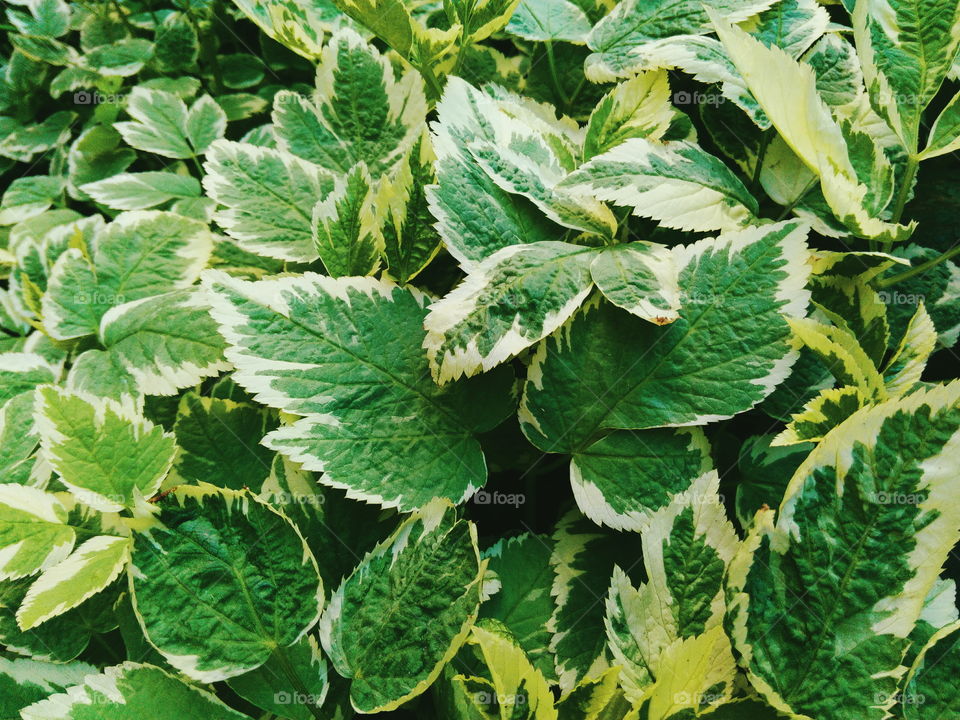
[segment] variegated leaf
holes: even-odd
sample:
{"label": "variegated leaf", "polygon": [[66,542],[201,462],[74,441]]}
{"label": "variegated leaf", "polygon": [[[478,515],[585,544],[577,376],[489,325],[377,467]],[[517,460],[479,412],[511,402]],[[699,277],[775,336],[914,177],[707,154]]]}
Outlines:
{"label": "variegated leaf", "polygon": [[221,273],[211,273],[205,278],[215,317],[230,346],[226,355],[238,368],[233,378],[261,402],[301,417],[269,434],[263,443],[311,469],[323,472],[321,482],[347,490],[348,497],[409,511],[438,496],[461,503],[486,482],[486,466],[475,433],[494,427],[512,410],[510,370],[440,388],[434,384],[422,349],[426,296],[382,281],[362,278],[333,279],[313,274],[254,283],[233,279]]}
{"label": "variegated leaf", "polygon": [[656,219],[664,226],[685,230],[732,230],[755,222],[758,211],[757,203],[740,181],[720,160],[706,152],[696,144],[685,141],[658,143],[642,138],[633,138],[593,158],[563,180],[560,187],[632,208],[634,215]]}
{"label": "variegated leaf", "polygon": [[[297,642],[317,622],[323,603],[323,591],[315,560],[299,531],[284,515],[247,493],[225,490],[206,484],[181,487],[161,501],[158,519],[135,534],[130,583],[138,620],[151,644],[177,669],[200,682],[221,681],[260,667],[275,653]],[[185,606],[192,608],[187,616],[179,611]]]}
{"label": "variegated leaf", "polygon": [[823,718],[884,718],[896,700],[898,681],[905,669],[901,664],[908,637],[953,545],[960,539],[960,509],[954,501],[960,443],[960,384],[955,382],[860,410],[826,436],[792,477],[774,525],[771,510],[759,514],[754,530],[730,568],[729,621],[737,650],[755,688],[780,712]]}
{"label": "variegated leaf", "polygon": [[243,720],[247,717],[223,704],[213,693],[185,683],[159,667],[129,662],[107,668],[100,674],[91,673],[65,692],[53,695],[22,710],[21,714],[24,720],[83,720],[90,717],[93,711],[101,720],[135,720],[146,717],[156,720],[174,720],[198,714],[208,720]]}
{"label": "variegated leaf", "polygon": [[320,636],[324,649],[338,673],[350,680],[350,698],[355,711],[366,713],[389,711],[425,691],[462,645],[478,612],[485,563],[480,562],[475,526],[467,521],[457,519],[455,510],[448,502],[437,500],[410,516],[391,536],[379,544],[334,593],[320,623]]}
{"label": "variegated leaf", "polygon": [[491,369],[553,332],[575,312],[592,288],[591,264],[596,256],[596,249],[561,242],[545,241],[503,248],[481,262],[459,287],[431,306],[424,323],[427,332],[424,343],[435,379],[441,383]]}
{"label": "variegated leaf", "polygon": [[[681,293],[681,319],[661,328],[605,303],[589,302],[573,319],[539,347],[528,373],[520,414],[525,433],[540,448],[557,453],[583,450],[604,430],[704,424],[742,412],[766,397],[787,375],[796,357],[785,318],[803,315],[808,296],[804,288],[808,275],[805,227],[794,221],[748,229],[674,249]],[[619,378],[613,386],[605,378]]]}
{"label": "variegated leaf", "polygon": [[823,194],[832,212],[852,232],[862,237],[889,240],[903,240],[912,233],[915,224],[901,225],[885,221],[868,212],[866,196],[869,190],[859,179],[843,131],[818,93],[814,69],[794,59],[778,47],[768,47],[714,13],[712,19],[718,35],[737,69],[768,118],[786,142],[807,167],[819,177]]}
{"label": "variegated leaf", "polygon": [[37,391],[36,415],[42,450],[61,481],[79,501],[99,511],[114,512],[124,509],[144,511],[144,501],[156,493],[173,462],[175,449],[174,437],[143,418],[135,416],[110,401],[75,393],[52,386],[44,386]]}
{"label": "variegated leaf", "polygon": [[53,267],[41,306],[45,328],[53,338],[64,340],[96,333],[104,316],[110,308],[193,285],[210,258],[214,242],[206,224],[174,213],[153,211],[133,211],[121,214],[94,237],[96,247],[91,254],[82,247],[72,247],[62,254]]}
{"label": "variegated leaf", "polygon": [[295,261],[310,261],[318,258],[311,231],[312,208],[334,189],[334,178],[318,166],[283,150],[219,140],[212,146],[205,164],[204,188],[209,196],[225,207],[214,215],[217,223],[246,250],[269,257]]}
{"label": "variegated leaf", "polygon": [[347,173],[358,162],[365,163],[375,178],[389,170],[421,133],[426,111],[422,80],[416,72],[409,71],[397,79],[389,61],[351,29],[343,29],[336,33],[324,49],[318,70],[315,102],[310,102],[297,93],[284,91],[275,96],[273,118],[275,135],[281,148],[332,172]]}
{"label": "variegated leaf", "polygon": [[334,191],[313,208],[312,232],[317,251],[328,275],[334,277],[372,275],[379,266],[383,243],[381,228],[383,221],[381,209],[376,206],[376,188],[365,165],[360,162],[343,177],[337,180]]}
{"label": "variegated leaf", "polygon": [[573,494],[581,511],[593,521],[619,530],[640,531],[645,529],[654,513],[685,495],[695,480],[712,468],[709,443],[700,428],[654,429],[642,431],[615,431],[573,455],[570,472]]}
{"label": "variegated leaf", "polygon": [[593,82],[605,82],[628,76],[643,67],[635,67],[634,50],[645,43],[675,36],[696,34],[704,35],[712,31],[706,9],[713,9],[733,23],[740,22],[771,6],[773,0],[749,0],[743,3],[730,0],[712,0],[707,3],[699,3],[692,0],[622,0],[615,9],[594,26],[586,42],[594,54],[587,59],[585,71]]}

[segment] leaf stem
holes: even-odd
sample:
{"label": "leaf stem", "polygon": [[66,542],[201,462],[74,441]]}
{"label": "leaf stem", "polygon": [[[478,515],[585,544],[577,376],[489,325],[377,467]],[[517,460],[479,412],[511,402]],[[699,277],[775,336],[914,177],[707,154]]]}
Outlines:
{"label": "leaf stem", "polygon": [[311,702],[309,702],[312,697],[303,683],[286,654],[286,649],[278,645],[275,650],[278,661],[283,672],[287,677],[296,692],[303,696],[308,701],[304,704],[314,718],[318,720],[323,720],[323,716],[318,708]]}
{"label": "leaf stem", "polygon": [[885,288],[921,274],[934,267],[960,254],[960,242],[949,250],[936,257],[924,262],[901,273],[880,280],[877,284],[878,288]]}
{"label": "leaf stem", "polygon": [[769,146],[773,139],[774,133],[772,126],[763,132],[760,146],[758,151],[756,164],[751,181],[751,190],[755,191],[759,186],[761,173],[764,159]]}
{"label": "leaf stem", "polygon": [[[916,153],[911,153],[908,158],[901,186],[900,186],[891,220],[896,224],[900,223],[911,188],[919,166],[919,159]],[[883,241],[882,251],[889,252],[892,248],[893,240]]]}
{"label": "leaf stem", "polygon": [[569,100],[563,90],[559,80],[559,75],[554,54],[552,41],[548,40],[544,42],[551,77],[557,97],[563,107],[564,113],[568,107]]}
{"label": "leaf stem", "polygon": [[815,176],[805,187],[797,197],[785,207],[776,220],[778,222],[786,218],[806,196],[817,184],[819,181],[819,177]]}
{"label": "leaf stem", "polygon": [[908,158],[902,184],[901,184],[892,217],[892,223],[899,223],[903,214],[909,193],[919,165],[919,159],[915,154],[911,154]]}

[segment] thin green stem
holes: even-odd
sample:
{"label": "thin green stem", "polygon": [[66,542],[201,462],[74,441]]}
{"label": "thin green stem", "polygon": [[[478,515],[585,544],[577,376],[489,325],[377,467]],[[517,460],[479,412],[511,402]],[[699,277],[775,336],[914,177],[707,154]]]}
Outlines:
{"label": "thin green stem", "polygon": [[756,164],[751,181],[751,190],[754,191],[759,187],[761,173],[764,159],[769,146],[773,139],[775,131],[772,127],[763,132],[760,146],[758,151]]}
{"label": "thin green stem", "polygon": [[919,166],[919,159],[915,154],[911,154],[908,158],[907,163],[902,182],[897,198],[892,217],[892,222],[899,223],[902,217],[912,184]]}
{"label": "thin green stem", "polygon": [[788,205],[787,205],[776,219],[778,222],[786,218],[806,196],[817,184],[819,181],[819,177],[814,177],[805,187],[801,193]]}
{"label": "thin green stem", "polygon": [[960,254],[960,242],[957,245],[933,259],[929,260],[898,274],[883,279],[877,283],[879,288],[885,288],[924,273],[934,267]]}
{"label": "thin green stem", "polygon": [[559,81],[559,75],[553,50],[553,46],[552,41],[548,40],[544,42],[551,78],[557,98],[563,106],[564,112],[568,107],[569,101]]}
{"label": "thin green stem", "polygon": [[311,695],[295,670],[286,654],[286,649],[278,646],[275,651],[276,656],[283,672],[296,692],[306,700],[305,705],[311,715],[318,720],[323,720],[323,715],[317,707],[310,701]]}

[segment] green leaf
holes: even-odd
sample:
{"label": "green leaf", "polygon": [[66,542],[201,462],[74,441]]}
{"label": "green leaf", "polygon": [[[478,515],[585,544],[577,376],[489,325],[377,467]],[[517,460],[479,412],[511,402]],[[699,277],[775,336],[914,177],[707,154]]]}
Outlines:
{"label": "green leaf", "polygon": [[811,47],[829,28],[830,16],[825,8],[813,0],[781,0],[746,23],[752,35],[765,45],[769,47],[776,45],[794,57],[799,57]]}
{"label": "green leaf", "polygon": [[437,500],[410,516],[390,537],[376,547],[334,593],[319,625],[322,644],[337,672],[351,680],[350,693],[353,708],[364,713],[389,711],[425,691],[460,648],[477,613],[484,568],[478,554],[475,526],[458,518],[448,502]]}
{"label": "green leaf", "polygon": [[269,475],[274,454],[259,443],[263,436],[277,427],[277,423],[269,411],[255,406],[226,399],[203,397],[192,392],[182,395],[174,429],[179,450],[176,460],[175,473],[184,480],[192,483],[209,482],[218,486],[235,489],[252,488],[259,489]]}
{"label": "green leaf", "polygon": [[929,358],[937,345],[937,332],[921,300],[909,323],[898,347],[885,366],[883,373],[886,390],[892,396],[909,393],[920,380]]}
{"label": "green leaf", "polygon": [[545,627],[555,609],[551,593],[553,574],[550,562],[552,546],[549,540],[537,535],[526,533],[519,536],[500,540],[483,554],[488,563],[488,572],[496,574],[498,591],[481,606],[480,617],[495,619],[507,627],[532,663],[549,679],[554,675],[553,657],[548,650],[551,636]]}
{"label": "green leaf", "polygon": [[226,119],[224,113],[209,96],[205,95],[196,101],[189,110],[184,102],[175,94],[162,90],[138,86],[133,89],[128,98],[126,111],[134,120],[115,123],[114,127],[128,144],[135,148],[170,158],[191,158],[203,154],[214,140],[222,136],[225,129]]}
{"label": "green leaf", "polygon": [[53,617],[58,616],[82,604],[85,600],[109,586],[124,570],[130,557],[130,540],[125,537],[99,535],[88,540],[74,550],[71,555],[59,563],[44,570],[38,579],[31,585],[16,614],[17,621],[21,629],[29,630]]}
{"label": "green leaf", "polygon": [[212,250],[212,237],[205,224],[174,213],[155,211],[132,211],[119,214],[115,220],[95,235],[95,249],[91,258],[78,248],[70,248],[60,256],[53,268],[41,306],[46,330],[54,338],[64,340],[96,333],[105,314],[110,308],[193,285],[208,261]]}
{"label": "green leaf", "polygon": [[285,151],[222,140],[213,144],[205,164],[204,189],[209,196],[225,207],[215,214],[216,221],[244,250],[274,258],[296,261],[312,261],[318,257],[311,233],[312,222],[311,211],[315,204],[326,197],[334,188],[334,178],[318,166]]}
{"label": "green leaf", "polygon": [[219,61],[223,77],[223,82],[226,87],[232,89],[244,89],[254,87],[263,80],[266,68],[262,60],[254,55],[243,53],[237,53],[219,57]]}
{"label": "green leaf", "polygon": [[427,186],[437,182],[433,167],[436,159],[428,137],[422,136],[413,146],[403,161],[398,165],[395,177],[383,191],[387,205],[386,214],[382,231],[384,246],[383,251],[389,273],[401,284],[407,284],[430,263],[440,249],[441,240],[433,226],[434,219],[429,210],[426,192]]}
{"label": "green leaf", "polygon": [[174,720],[198,714],[208,720],[244,720],[246,716],[231,709],[209,692],[185,683],[157,667],[129,662],[106,668],[102,674],[90,674],[66,693],[54,695],[22,710],[23,720],[133,720],[149,717],[153,720]]}
{"label": "green leaf", "polygon": [[118,354],[91,348],[76,357],[67,376],[66,385],[68,389],[100,398],[110,399],[122,406],[136,410],[142,409],[144,397],[134,378],[122,363]]}
{"label": "green leaf", "polygon": [[592,279],[608,301],[633,314],[659,325],[669,324],[679,318],[680,296],[677,273],[672,254],[666,246],[653,243],[637,242],[605,248],[594,258],[590,269]]}
{"label": "green leaf", "polygon": [[294,2],[290,0],[234,0],[234,2],[245,15],[260,27],[268,36],[302,56],[312,60],[319,57],[323,41],[324,22],[333,19],[336,13],[333,3],[322,0],[312,0],[308,2]]}
{"label": "green leaf", "polygon": [[[739,541],[726,516],[718,492],[719,476],[714,472],[705,474],[692,484],[689,492],[655,514],[642,538],[647,581],[635,590],[624,573],[616,568],[606,606],[606,624],[609,647],[616,663],[622,666],[622,681],[627,697],[635,702],[649,693],[651,717],[666,717],[677,710],[673,706],[715,705],[729,699],[736,671],[731,650],[721,626],[725,608],[723,578],[737,550]],[[701,653],[700,667],[683,665],[687,655]]]}
{"label": "green leaf", "polygon": [[76,537],[73,528],[67,524],[68,517],[67,508],[56,495],[36,488],[3,483],[0,487],[0,580],[16,579],[28,576],[46,568],[55,565],[68,556],[73,548]]}
{"label": "green leaf", "polygon": [[648,524],[653,513],[687,493],[693,481],[712,468],[709,444],[701,429],[653,429],[640,432],[630,431],[612,432],[583,450],[573,455],[570,474],[573,493],[581,512],[595,522],[620,530],[642,531]]}
{"label": "green leaf", "polygon": [[118,210],[140,210],[149,208],[176,198],[191,198],[200,196],[200,184],[194,177],[168,172],[144,172],[140,173],[121,173],[105,179],[83,185],[81,190],[88,194],[97,202]]}
{"label": "green leaf", "polygon": [[424,343],[434,377],[440,383],[490,370],[553,332],[575,312],[593,287],[589,268],[596,255],[596,249],[561,242],[545,241],[536,243],[509,246],[498,251],[480,263],[454,291],[432,305],[424,323],[427,333]]}
{"label": "green leaf", "polygon": [[[540,448],[554,452],[573,452],[587,447],[601,430],[701,424],[731,416],[748,409],[768,395],[787,375],[796,357],[785,316],[802,315],[807,301],[806,227],[790,221],[727,234],[673,250],[681,289],[681,319],[661,328],[603,302],[590,302],[567,325],[539,347],[529,370],[520,412],[525,434]],[[615,387],[607,379],[618,378]]]}
{"label": "green leaf", "polygon": [[7,16],[11,23],[21,32],[28,35],[44,37],[59,37],[67,33],[70,27],[71,15],[70,6],[63,0],[39,0],[31,3],[20,3],[29,6],[30,15],[10,9],[7,12]]}
{"label": "green leaf", "polygon": [[231,366],[223,360],[224,342],[209,314],[208,306],[197,291],[183,290],[143,299],[112,308],[104,317],[101,325],[100,338],[107,350],[117,356],[115,362],[124,367],[132,376],[140,393],[147,395],[173,395],[180,389],[198,384],[203,378],[217,375]]}
{"label": "green leaf", "polygon": [[593,158],[563,180],[560,187],[583,193],[589,193],[601,200],[632,208],[635,215],[656,219],[664,226],[684,230],[733,230],[755,222],[758,211],[757,203],[738,178],[718,159],[687,140],[656,144],[644,138],[632,138]]}
{"label": "green leaf", "polygon": [[471,631],[470,643],[477,646],[492,678],[494,691],[491,695],[490,702],[484,703],[480,696],[473,701],[483,705],[499,705],[501,718],[523,717],[532,720],[557,720],[558,715],[550,687],[542,673],[529,662],[522,648],[510,634],[495,626],[491,629],[475,625]]}
{"label": "green leaf", "polygon": [[553,222],[572,229],[612,238],[617,226],[616,219],[608,208],[591,195],[580,188],[562,185],[565,174],[560,158],[556,158],[546,139],[534,130],[517,127],[512,124],[494,120],[492,126],[495,139],[491,141],[477,140],[468,143],[467,148],[474,159],[501,190],[527,198]]}
{"label": "green leaf", "polygon": [[199,57],[200,45],[196,29],[187,16],[179,12],[170,12],[155,29],[154,44],[154,55],[156,63],[164,70],[171,72],[187,71],[191,69]]}
{"label": "green leaf", "polygon": [[784,446],[807,442],[818,442],[832,429],[843,422],[857,411],[871,403],[871,399],[860,387],[846,385],[836,389],[830,388],[822,391],[805,405],[801,411],[793,416],[787,426],[769,445],[774,446]]}
{"label": "green leaf", "polygon": [[211,271],[205,284],[214,307],[213,314],[229,344],[228,357],[237,367],[234,379],[261,402],[302,418],[267,435],[264,444],[313,470],[322,471],[321,483],[345,489],[349,497],[408,511],[423,505],[436,495],[461,503],[486,482],[486,467],[475,434],[495,427],[512,410],[511,371],[438,388],[430,379],[428,363],[422,351],[425,296],[378,280],[359,278],[332,279],[313,274],[250,283]]}
{"label": "green leaf", "polygon": [[592,26],[588,17],[578,5],[568,0],[520,0],[506,28],[506,32],[527,40],[544,42],[561,41],[583,44]]}
{"label": "green leaf", "polygon": [[136,160],[136,152],[128,147],[120,147],[121,135],[111,127],[97,125],[82,131],[70,147],[67,157],[67,172],[70,194],[78,200],[85,200],[89,197],[79,188],[83,185],[110,177],[124,172]]}
{"label": "green leaf", "polygon": [[0,225],[11,225],[47,210],[60,196],[64,189],[65,179],[60,176],[37,175],[18,178],[12,181],[3,194],[0,204]]}
{"label": "green leaf", "polygon": [[27,577],[17,580],[0,582],[0,640],[9,652],[31,657],[36,660],[65,663],[77,658],[88,645],[92,634],[106,630],[96,619],[103,607],[103,600],[110,595],[105,593],[93,597],[78,608],[55,617],[28,631],[21,630],[16,619],[16,613],[35,578]]}
{"label": "green leaf", "polygon": [[814,447],[814,443],[803,443],[784,447],[772,446],[774,434],[751,436],[741,445],[737,462],[738,476],[735,504],[736,514],[742,528],[750,528],[756,514],[763,506],[774,507],[779,505],[789,481],[802,462]]}
{"label": "green leaf", "polygon": [[107,45],[103,45],[88,51],[84,57],[87,65],[102,75],[126,77],[138,74],[153,56],[155,46],[150,41],[139,38],[124,38]]}
{"label": "green leaf", "polygon": [[464,38],[461,42],[476,43],[489,37],[503,28],[513,16],[515,11],[518,7],[518,0],[449,0],[448,8],[452,8],[457,21],[462,25]]}
{"label": "green leaf", "polygon": [[520,114],[525,108],[505,100],[498,102],[478,91],[457,77],[448,79],[442,99],[437,106],[438,120],[433,127],[433,144],[436,155],[437,184],[426,189],[432,215],[437,219],[437,229],[448,250],[466,270],[503,247],[515,244],[554,240],[563,232],[557,225],[549,221],[524,197],[511,194],[499,187],[466,149],[466,143],[479,137],[494,142],[495,138],[487,115],[493,112],[508,112],[512,115]]}
{"label": "green leaf", "polygon": [[960,510],[952,500],[960,429],[960,384],[951,383],[859,411],[823,439],[793,476],[774,525],[769,511],[760,516],[754,532],[730,569],[730,625],[741,661],[758,691],[781,712],[823,718],[883,718],[895,701],[907,639],[953,545],[960,535]]}
{"label": "green leaf", "polygon": [[60,111],[49,116],[42,122],[38,124],[5,128],[5,136],[0,141],[0,157],[4,157],[21,162],[30,162],[34,155],[64,144],[70,137],[70,131],[77,117],[75,113],[66,111]]}
{"label": "green leaf", "polygon": [[773,4],[772,0],[750,0],[744,3],[731,0],[711,0],[707,4],[692,0],[623,0],[607,15],[595,25],[587,39],[587,44],[594,53],[587,60],[585,72],[593,82],[605,82],[628,76],[640,68],[635,68],[633,49],[647,42],[682,35],[705,34],[711,31],[707,8],[715,10],[733,24],[744,20]]}
{"label": "green leaf", "polygon": [[908,720],[934,720],[940,717],[948,717],[960,711],[960,686],[957,681],[960,670],[960,623],[955,622],[937,631],[925,645],[910,669],[901,698],[903,716]]}
{"label": "green leaf", "polygon": [[64,692],[70,687],[81,683],[86,675],[97,673],[97,668],[84,662],[79,662],[64,664],[51,663],[25,658],[9,659],[0,657],[0,717],[7,719],[20,718],[20,710],[55,693]]}
{"label": "green leaf", "polygon": [[223,110],[210,95],[203,95],[197,101],[193,103],[188,111],[185,128],[187,137],[195,155],[206,153],[212,143],[225,135],[227,119]]}
{"label": "green leaf", "polygon": [[24,352],[8,352],[0,354],[0,408],[11,399],[44,383],[55,383],[60,373],[59,369],[39,354]]}
{"label": "green leaf", "polygon": [[0,483],[6,483],[26,485],[40,485],[44,470],[37,462],[34,454],[39,442],[34,423],[33,412],[34,393],[28,391],[14,397],[0,408]]}
{"label": "green leaf", "polygon": [[955,0],[934,0],[927,2],[903,0],[887,0],[877,3],[858,2],[852,11],[854,36],[872,106],[884,118],[900,139],[908,153],[916,153],[922,113],[938,92],[956,57],[960,39],[954,30],[960,21],[960,4]]}
{"label": "green leaf", "polygon": [[133,416],[111,402],[85,396],[52,386],[45,386],[37,390],[37,422],[43,452],[62,482],[80,502],[103,512],[114,512],[123,509],[143,509],[143,503],[155,493],[173,462],[175,447],[173,436],[141,417]]}
{"label": "green leaf", "polygon": [[[182,486],[162,502],[158,522],[136,534],[130,577],[137,616],[149,640],[174,667],[200,682],[211,682],[241,675],[266,663],[276,649],[294,644],[317,622],[324,596],[315,561],[298,530],[281,514],[248,494],[204,485],[197,487]],[[192,608],[188,616],[180,612],[183,607]]]}
{"label": "green leaf", "polygon": [[767,47],[714,13],[713,20],[715,28],[734,64],[769,120],[790,147],[809,169],[820,178],[820,187],[832,213],[852,232],[860,237],[890,241],[906,239],[913,231],[915,223],[904,225],[888,222],[871,213],[867,203],[868,187],[862,183],[855,167],[843,131],[818,93],[814,69],[794,59],[778,47]]}
{"label": "green leaf", "polygon": [[327,274],[333,277],[373,275],[379,267],[383,241],[380,233],[382,220],[381,215],[376,204],[376,188],[365,165],[359,162],[345,177],[338,178],[333,192],[317,203],[313,210],[312,223],[313,240]]}
{"label": "green leaf", "polygon": [[792,318],[788,321],[796,337],[820,357],[831,373],[843,384],[858,387],[866,398],[881,400],[885,398],[883,379],[876,367],[850,332],[843,328],[827,325],[810,318]]}
{"label": "green leaf", "polygon": [[[879,366],[887,350],[889,342],[889,332],[886,309],[882,297],[868,282],[870,276],[865,264],[860,264],[859,270],[864,273],[859,277],[845,277],[832,270],[827,274],[816,275],[811,283],[812,300],[820,311],[834,324],[850,332],[857,340],[874,365]],[[860,256],[859,261],[866,260]]]}
{"label": "green leaf", "polygon": [[591,113],[584,138],[583,157],[588,160],[609,150],[632,137],[647,138],[652,141],[661,140],[669,130],[676,114],[670,103],[670,89],[665,71],[644,73],[619,84],[602,98]]}
{"label": "green leaf", "polygon": [[426,113],[426,104],[420,76],[410,70],[397,79],[389,60],[352,30],[344,29],[335,34],[323,52],[317,76],[316,104],[306,100],[299,93],[281,92],[275,97],[273,120],[280,148],[333,172],[346,173],[358,162],[364,162],[376,178],[390,169],[420,134]]}
{"label": "green leaf", "polygon": [[927,143],[921,154],[921,159],[927,159],[951,153],[960,148],[960,93],[954,96],[940,113],[931,127]]}
{"label": "green leaf", "polygon": [[311,720],[316,717],[315,712],[323,705],[329,690],[327,664],[313,635],[307,635],[288,648],[277,648],[269,660],[258,668],[242,675],[229,679],[227,683],[236,693],[261,709],[292,720]]}
{"label": "green leaf", "polygon": [[607,532],[575,511],[571,511],[558,522],[554,537],[554,550],[550,560],[554,570],[552,593],[556,604],[547,629],[552,635],[550,649],[555,655],[556,672],[561,690],[568,693],[580,680],[597,678],[609,667],[604,630],[604,588],[609,585],[610,576],[617,565],[631,569],[639,562],[639,546],[636,535],[620,535]]}

